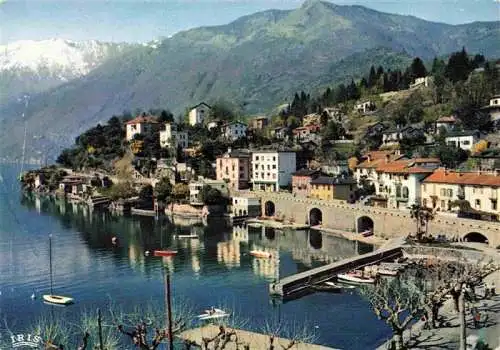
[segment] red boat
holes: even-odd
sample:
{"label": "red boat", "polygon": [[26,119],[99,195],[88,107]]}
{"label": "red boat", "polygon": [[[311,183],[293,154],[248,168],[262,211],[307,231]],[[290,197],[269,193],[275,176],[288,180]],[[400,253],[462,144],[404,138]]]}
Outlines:
{"label": "red boat", "polygon": [[169,250],[155,250],[154,252],[154,256],[167,257],[173,256],[177,254],[177,251]]}

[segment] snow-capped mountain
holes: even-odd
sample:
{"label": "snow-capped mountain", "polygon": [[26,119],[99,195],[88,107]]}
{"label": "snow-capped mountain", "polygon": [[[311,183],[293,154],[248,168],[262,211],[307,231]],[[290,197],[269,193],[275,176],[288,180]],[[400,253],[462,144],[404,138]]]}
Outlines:
{"label": "snow-capped mountain", "polygon": [[111,57],[131,46],[127,44],[106,43],[95,41],[86,41],[78,42],[61,39],[49,39],[40,41],[26,40],[18,41],[0,46],[0,104],[7,102],[17,97],[21,94],[37,93],[52,88],[76,78],[82,77]]}

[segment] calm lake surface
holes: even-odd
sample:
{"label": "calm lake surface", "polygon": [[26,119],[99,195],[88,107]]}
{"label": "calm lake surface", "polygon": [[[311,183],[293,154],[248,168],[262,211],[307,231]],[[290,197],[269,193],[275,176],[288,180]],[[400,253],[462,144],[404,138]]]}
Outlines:
{"label": "calm lake surface", "polygon": [[[50,307],[41,302],[41,295],[50,291],[48,234],[53,234],[54,292],[75,298],[76,304],[65,308],[57,308],[56,312],[70,319],[85,310],[107,307],[111,301],[125,309],[146,304],[152,300],[162,304],[164,297],[162,263],[166,264],[171,272],[173,297],[187,301],[194,310],[200,311],[212,305],[218,305],[230,309],[243,319],[249,320],[246,328],[260,330],[266,320],[279,318],[284,321],[307,325],[316,336],[316,343],[343,349],[372,349],[381,344],[391,333],[385,324],[377,319],[365,301],[355,293],[329,294],[317,293],[283,303],[273,303],[268,293],[268,285],[278,274],[282,277],[328,263],[340,258],[371,251],[372,247],[312,231],[289,231],[283,232],[246,227],[227,228],[222,222],[213,222],[205,226],[178,219],[173,223],[168,220],[143,217],[118,217],[97,211],[91,212],[83,206],[58,200],[21,196],[16,179],[20,166],[0,165],[0,317],[2,321],[0,333],[5,333],[4,318],[12,331],[21,332],[26,330],[41,317],[48,314]],[[177,256],[167,262],[143,253],[164,247],[178,250]],[[279,259],[255,259],[247,253],[253,249],[263,249],[279,253]],[[174,234],[197,234],[199,240],[174,239]],[[110,241],[113,234],[119,238],[119,246],[114,248]],[[35,289],[38,297],[35,301],[29,298]]]}

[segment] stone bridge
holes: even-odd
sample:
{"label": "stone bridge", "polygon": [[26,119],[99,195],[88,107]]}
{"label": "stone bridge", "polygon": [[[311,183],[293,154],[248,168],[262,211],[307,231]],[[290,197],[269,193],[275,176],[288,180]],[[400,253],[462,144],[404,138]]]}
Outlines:
{"label": "stone bridge", "polygon": [[[296,197],[286,193],[258,192],[243,192],[238,194],[245,196],[256,196],[261,199],[262,215],[280,217],[287,221],[292,221],[298,224],[307,224],[313,226],[319,225],[348,232],[359,233],[372,229],[375,235],[386,238],[404,236],[416,231],[416,224],[410,216],[409,211],[387,209],[362,205],[358,203],[354,204],[349,204],[344,201],[336,200],[327,201],[323,200]],[[438,214],[429,224],[429,233],[435,236],[442,234],[451,239],[467,240],[467,241],[488,243],[492,247],[500,246],[500,223],[459,218],[445,214]]]}

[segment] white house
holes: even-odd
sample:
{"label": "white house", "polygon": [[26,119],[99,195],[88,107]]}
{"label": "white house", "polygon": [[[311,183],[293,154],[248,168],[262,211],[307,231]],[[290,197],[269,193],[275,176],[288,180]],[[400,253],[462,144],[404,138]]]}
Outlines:
{"label": "white house", "polygon": [[372,101],[366,101],[355,105],[354,110],[360,113],[365,114],[371,111],[375,110],[376,106],[375,105]]}
{"label": "white house", "polygon": [[208,115],[211,108],[208,104],[207,104],[203,102],[193,107],[192,108],[189,113],[189,124],[192,126],[199,124],[203,124],[203,123]]}
{"label": "white house", "polygon": [[225,125],[224,124],[223,130],[223,134],[225,138],[229,140],[234,141],[240,138],[246,137],[247,131],[247,125],[244,123],[236,121],[237,122],[232,122]]}
{"label": "white house", "polygon": [[455,116],[451,115],[452,116],[444,116],[437,119],[436,124],[436,131],[439,135],[440,130],[445,130],[448,132],[454,129],[456,124],[457,124],[457,120]]}
{"label": "white house", "polygon": [[411,88],[415,88],[421,86],[427,87],[429,86],[431,81],[432,81],[432,77],[430,76],[425,76],[427,77],[422,77],[416,78],[414,82],[408,86]]}
{"label": "white house", "polygon": [[160,146],[163,148],[167,147],[176,149],[180,146],[183,150],[188,147],[188,132],[178,131],[176,125],[169,123],[165,123],[165,130],[160,130]]}
{"label": "white house", "polygon": [[469,151],[472,149],[473,145],[477,143],[480,139],[480,131],[464,131],[462,132],[457,132],[451,133],[445,137],[445,141],[447,145],[461,148],[461,149]]}
{"label": "white house", "polygon": [[380,206],[391,208],[404,208],[421,202],[421,184],[424,178],[440,166],[440,160],[436,158],[415,158],[413,159],[405,159],[381,163],[376,169],[378,177],[375,187],[378,202]]}
{"label": "white house", "polygon": [[154,117],[150,116],[141,115],[131,120],[126,123],[126,141],[130,141],[134,139],[135,135],[142,134],[150,130],[154,125],[158,123]]}
{"label": "white house", "polygon": [[279,191],[280,187],[285,187],[291,184],[292,179],[292,175],[296,170],[296,153],[291,151],[263,150],[259,151],[254,151],[252,155],[252,181],[254,190]]}
{"label": "white house", "polygon": [[500,95],[494,95],[490,100],[489,105],[482,108],[485,112],[489,114],[491,119],[495,124],[496,125],[500,124]]}
{"label": "white house", "polygon": [[256,217],[261,215],[261,206],[260,199],[256,197],[232,197],[232,206],[231,211],[234,216],[252,216]]}

